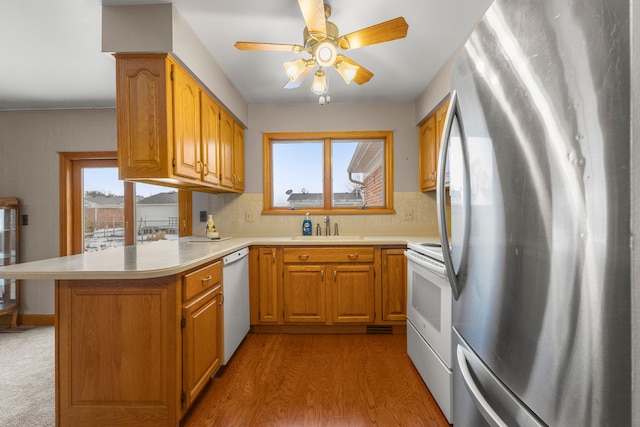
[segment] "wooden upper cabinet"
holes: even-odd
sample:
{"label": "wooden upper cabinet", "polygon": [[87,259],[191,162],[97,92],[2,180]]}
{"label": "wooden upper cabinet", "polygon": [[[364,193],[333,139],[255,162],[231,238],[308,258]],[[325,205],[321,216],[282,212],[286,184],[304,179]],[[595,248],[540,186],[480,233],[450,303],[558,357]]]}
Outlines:
{"label": "wooden upper cabinet", "polygon": [[171,114],[166,108],[171,104],[171,83],[170,79],[171,63],[156,57],[126,55],[126,59],[116,55],[117,117],[118,143],[118,164],[120,179],[130,179],[167,176],[171,173],[171,159],[172,153],[170,140],[173,136]]}
{"label": "wooden upper cabinet", "polygon": [[421,192],[431,191],[436,189],[436,185],[438,172],[438,158],[441,139],[448,106],[448,101],[436,109],[419,127],[419,154],[420,188]]}
{"label": "wooden upper cabinet", "polygon": [[116,54],[117,88],[118,157],[120,179],[157,183],[179,188],[209,192],[242,192],[244,188],[244,172],[238,173],[238,165],[244,165],[243,146],[234,142],[235,135],[243,135],[243,127],[217,104],[207,90],[203,88],[191,74],[167,54]]}
{"label": "wooden upper cabinet", "polygon": [[244,130],[237,122],[233,122],[233,166],[234,188],[240,191],[244,191]]}
{"label": "wooden upper cabinet", "polygon": [[174,64],[172,68],[173,72],[173,87],[174,103],[173,107],[174,119],[174,156],[175,160],[174,171],[176,175],[199,180],[202,169],[200,133],[201,126],[200,121],[201,112],[200,107],[200,90],[197,84],[189,74],[183,69]]}
{"label": "wooden upper cabinet", "polygon": [[233,138],[234,134],[233,127],[233,121],[230,115],[223,111],[220,114],[220,136],[219,140],[220,144],[221,162],[221,179],[220,186],[227,188],[234,188],[233,167]]}
{"label": "wooden upper cabinet", "polygon": [[202,180],[215,186],[220,186],[220,167],[221,163],[220,158],[220,143],[219,139],[220,131],[220,108],[207,93],[201,92],[201,111],[202,121],[201,125],[202,133],[201,131],[202,167]]}

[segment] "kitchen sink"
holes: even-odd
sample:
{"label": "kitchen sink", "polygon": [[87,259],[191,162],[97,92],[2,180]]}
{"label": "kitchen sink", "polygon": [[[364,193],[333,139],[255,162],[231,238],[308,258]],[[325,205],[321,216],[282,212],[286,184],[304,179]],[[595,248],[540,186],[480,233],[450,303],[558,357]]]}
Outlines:
{"label": "kitchen sink", "polygon": [[346,236],[338,235],[331,235],[327,236],[327,235],[322,236],[318,235],[307,236],[301,235],[291,237],[292,240],[322,241],[342,241],[359,240],[363,239],[363,236],[352,236],[344,235]]}

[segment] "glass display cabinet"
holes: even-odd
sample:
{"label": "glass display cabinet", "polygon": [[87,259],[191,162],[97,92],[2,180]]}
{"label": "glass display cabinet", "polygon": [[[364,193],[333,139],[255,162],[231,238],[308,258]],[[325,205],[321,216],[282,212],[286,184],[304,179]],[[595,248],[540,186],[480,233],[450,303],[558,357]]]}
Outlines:
{"label": "glass display cabinet", "polygon": [[[18,262],[19,244],[19,218],[18,214],[19,210],[19,199],[13,198],[0,198],[0,266],[12,265]],[[17,327],[17,317],[19,309],[19,281],[12,279],[0,279],[0,316],[7,314],[12,314],[11,327],[13,328]]]}

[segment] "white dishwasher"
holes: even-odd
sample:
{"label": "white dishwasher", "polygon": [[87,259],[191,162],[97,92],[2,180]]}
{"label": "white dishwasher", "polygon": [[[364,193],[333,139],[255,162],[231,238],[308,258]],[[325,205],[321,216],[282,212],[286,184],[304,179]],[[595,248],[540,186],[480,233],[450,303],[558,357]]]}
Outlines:
{"label": "white dishwasher", "polygon": [[249,300],[249,294],[248,249],[247,247],[223,257],[223,293],[224,349],[223,365],[226,365],[250,329]]}

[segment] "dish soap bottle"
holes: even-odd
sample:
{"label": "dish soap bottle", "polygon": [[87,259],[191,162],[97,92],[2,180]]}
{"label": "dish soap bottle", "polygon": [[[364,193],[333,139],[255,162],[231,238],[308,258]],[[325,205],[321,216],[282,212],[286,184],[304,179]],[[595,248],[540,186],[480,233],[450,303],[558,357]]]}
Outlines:
{"label": "dish soap bottle", "polygon": [[311,236],[312,234],[312,225],[311,221],[309,217],[309,213],[306,213],[306,218],[303,220],[302,225],[302,235],[307,236]]}
{"label": "dish soap bottle", "polygon": [[206,226],[206,237],[210,239],[217,239],[219,238],[219,234],[216,229],[216,227],[214,223],[212,214],[208,214],[208,220]]}

